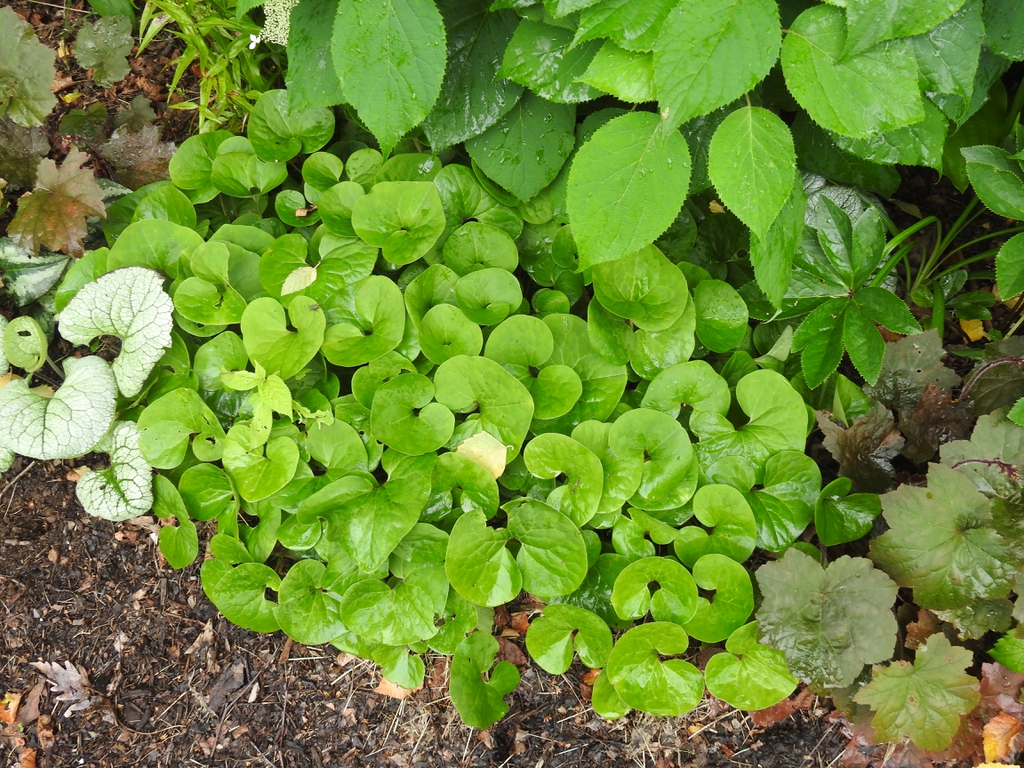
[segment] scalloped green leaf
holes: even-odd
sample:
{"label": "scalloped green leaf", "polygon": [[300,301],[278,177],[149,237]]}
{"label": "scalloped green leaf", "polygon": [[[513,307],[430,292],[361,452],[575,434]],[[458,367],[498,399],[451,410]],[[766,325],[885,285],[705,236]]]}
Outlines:
{"label": "scalloped green leaf", "polygon": [[50,88],[55,75],[54,65],[55,53],[37,39],[32,27],[18,16],[11,7],[0,8],[0,49],[5,51],[4,61],[0,68],[0,117],[6,115],[16,123],[28,127],[41,125],[56,103],[56,99]]}
{"label": "scalloped green leaf", "polygon": [[975,677],[965,674],[963,670],[973,664],[971,651],[961,647],[952,647],[945,635],[940,632],[933,635],[918,648],[913,664],[899,660],[886,667],[874,666],[872,672],[872,681],[859,690],[853,697],[858,704],[869,705],[874,712],[871,723],[878,738],[897,743],[908,735],[919,748],[935,751],[947,750],[961,726],[962,715],[971,712],[980,702],[979,681]]}
{"label": "scalloped green leaf", "polygon": [[696,585],[702,590],[715,592],[713,598],[698,596],[695,614],[682,625],[690,635],[705,643],[719,642],[727,637],[747,621],[754,608],[753,588],[749,573],[741,564],[723,555],[713,553],[702,556],[693,566],[692,574]]}
{"label": "scalloped green leaf", "polygon": [[639,407],[626,412],[615,421],[609,434],[608,445],[614,454],[625,459],[643,461],[643,468],[639,486],[629,502],[638,508],[650,511],[670,510],[680,507],[690,499],[696,489],[697,477],[697,462],[686,430],[673,418],[663,413]]}
{"label": "scalloped green leaf", "polygon": [[810,557],[791,547],[780,560],[761,566],[755,574],[764,600],[757,612],[760,641],[785,653],[790,670],[803,680],[827,687],[842,687],[849,684],[859,675],[865,664],[890,659],[895,644],[897,625],[891,610],[898,587],[882,572],[874,569],[869,559],[844,556],[823,568]]}
{"label": "scalloped green leaf", "polygon": [[578,526],[583,527],[597,513],[603,490],[603,468],[600,459],[583,445],[570,437],[556,433],[547,433],[536,437],[528,443],[523,453],[526,466],[533,475],[542,479],[561,478],[561,483],[547,496],[547,502],[564,514]]}

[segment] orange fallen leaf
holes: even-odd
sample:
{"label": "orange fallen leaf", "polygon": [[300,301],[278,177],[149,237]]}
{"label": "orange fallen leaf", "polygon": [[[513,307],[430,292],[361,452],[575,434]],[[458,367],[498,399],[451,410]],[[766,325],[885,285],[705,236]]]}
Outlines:
{"label": "orange fallen leaf", "polygon": [[400,700],[407,698],[414,692],[421,690],[422,685],[412,690],[404,688],[393,683],[382,677],[380,682],[373,692],[395,699]]}
{"label": "orange fallen leaf", "polygon": [[995,763],[1009,756],[1011,749],[1011,743],[1016,735],[1021,731],[1022,723],[1015,717],[1005,712],[1000,712],[985,724],[983,731],[983,739],[986,762]]}
{"label": "orange fallen leaf", "polygon": [[974,319],[968,320],[962,319],[959,321],[961,329],[971,342],[976,342],[986,336],[983,324],[981,320]]}
{"label": "orange fallen leaf", "polygon": [[17,715],[22,697],[21,693],[14,693],[8,692],[0,703],[0,724],[7,726],[13,725],[17,719]]}
{"label": "orange fallen leaf", "polygon": [[581,675],[580,681],[584,684],[589,686],[593,686],[603,670],[597,669],[591,669]]}
{"label": "orange fallen leaf", "polygon": [[19,755],[19,768],[36,768],[37,764],[36,756],[37,754],[36,750],[28,747],[22,749]]}

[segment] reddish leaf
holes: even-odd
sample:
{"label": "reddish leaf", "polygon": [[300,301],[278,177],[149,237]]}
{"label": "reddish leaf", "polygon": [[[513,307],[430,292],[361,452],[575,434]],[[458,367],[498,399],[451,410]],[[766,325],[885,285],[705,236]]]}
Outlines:
{"label": "reddish leaf", "polygon": [[890,460],[900,452],[904,444],[904,439],[896,429],[891,411],[876,402],[869,413],[854,420],[848,429],[830,420],[827,413],[819,411],[817,415],[818,423],[825,436],[823,443],[839,464],[841,474],[852,479],[854,492],[883,492],[889,488],[895,473]]}
{"label": "reddish leaf", "polygon": [[939,623],[938,619],[935,614],[926,609],[919,609],[917,620],[908,624],[906,630],[906,639],[905,643],[906,647],[912,650],[917,650],[920,644],[936,631]]}
{"label": "reddish leaf", "polygon": [[975,419],[969,407],[961,401],[954,401],[949,392],[930,383],[925,386],[915,407],[900,410],[900,429],[906,441],[901,454],[919,465],[933,458],[941,445],[949,442],[969,438]]}
{"label": "reddish leaf", "polygon": [[114,167],[114,174],[117,181],[134,190],[149,183],[169,178],[168,164],[176,149],[173,143],[159,141],[159,129],[151,125],[144,125],[136,132],[129,131],[126,127],[117,129],[109,140],[100,149],[101,154]]}
{"label": "reddish leaf", "polygon": [[83,254],[83,241],[87,233],[86,216],[106,217],[102,190],[94,180],[92,171],[82,167],[88,157],[76,149],[71,151],[60,168],[51,159],[44,159],[39,164],[35,190],[20,199],[17,213],[9,228],[9,236],[18,246],[37,254],[41,246],[75,256]]}

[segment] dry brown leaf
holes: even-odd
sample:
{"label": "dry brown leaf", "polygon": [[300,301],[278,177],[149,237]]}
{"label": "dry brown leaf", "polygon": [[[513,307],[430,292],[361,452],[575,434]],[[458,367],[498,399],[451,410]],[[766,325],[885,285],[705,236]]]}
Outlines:
{"label": "dry brown leaf", "polygon": [[580,680],[584,685],[593,686],[603,670],[597,669],[590,669],[581,675]]}
{"label": "dry brown leaf", "polygon": [[482,743],[489,749],[493,750],[494,746],[493,744],[493,740],[489,731],[485,729],[479,732],[476,737],[478,741]]}
{"label": "dry brown leaf", "polygon": [[19,768],[36,768],[37,764],[37,753],[35,749],[29,748],[22,748],[19,754]]}
{"label": "dry brown leaf", "polygon": [[45,689],[45,683],[40,680],[29,692],[25,697],[18,713],[18,721],[21,725],[26,726],[32,723],[40,716],[39,703],[42,695]]}
{"label": "dry brown leaf", "polygon": [[35,662],[30,665],[45,676],[50,682],[52,692],[62,694],[56,697],[56,701],[68,702],[69,706],[64,714],[65,718],[74,712],[85,710],[93,703],[89,693],[91,686],[87,674],[68,660],[62,666],[58,663],[42,662]]}
{"label": "dry brown leaf", "polygon": [[987,762],[995,762],[1003,760],[1010,755],[1012,741],[1022,729],[1022,722],[1015,717],[1005,712],[1000,712],[985,724],[983,732],[985,758]]}
{"label": "dry brown leaf", "polygon": [[0,704],[0,724],[7,726],[11,726],[16,722],[19,708],[22,697],[20,693],[7,692]]}
{"label": "dry brown leaf", "polygon": [[41,713],[36,723],[36,737],[39,742],[40,747],[45,753],[53,748],[55,740],[54,734],[51,723],[51,716]]}
{"label": "dry brown leaf", "polygon": [[916,650],[928,637],[936,631],[939,623],[937,616],[927,609],[919,609],[917,620],[908,624],[906,630],[906,639],[905,643],[906,647],[912,650]]}
{"label": "dry brown leaf", "polygon": [[499,644],[499,651],[497,655],[498,660],[508,661],[518,666],[524,666],[529,663],[528,659],[519,647],[509,639],[500,635],[497,639]]}
{"label": "dry brown leaf", "polygon": [[382,677],[380,682],[373,692],[398,700],[402,700],[408,697],[417,691],[421,690],[422,686],[410,690],[397,685]]}
{"label": "dry brown leaf", "polygon": [[793,699],[786,699],[768,708],[752,712],[749,715],[752,722],[756,725],[763,728],[786,719],[792,715],[798,708]]}

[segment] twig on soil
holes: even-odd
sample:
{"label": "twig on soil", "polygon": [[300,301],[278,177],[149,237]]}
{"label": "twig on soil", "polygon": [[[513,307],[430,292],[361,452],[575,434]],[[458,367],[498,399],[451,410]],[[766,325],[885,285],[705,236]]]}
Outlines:
{"label": "twig on soil", "polygon": [[0,492],[0,496],[4,495],[11,488],[26,474],[38,463],[34,460],[18,474],[18,475],[8,482]]}

